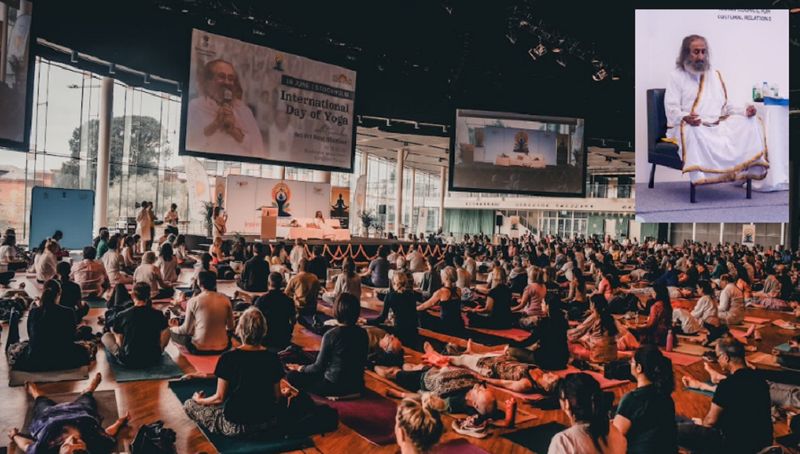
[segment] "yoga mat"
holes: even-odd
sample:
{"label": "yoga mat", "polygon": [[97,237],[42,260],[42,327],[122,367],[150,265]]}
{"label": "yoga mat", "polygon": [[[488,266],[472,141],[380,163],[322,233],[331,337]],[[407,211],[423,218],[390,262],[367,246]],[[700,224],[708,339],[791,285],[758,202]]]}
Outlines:
{"label": "yoga mat", "polygon": [[380,446],[392,444],[396,442],[394,431],[397,403],[366,388],[363,396],[357,399],[349,400],[330,401],[324,398],[312,395],[315,402],[328,405],[338,410],[340,422],[353,430],[363,438],[372,443]]}
{"label": "yoga mat", "polygon": [[126,382],[152,380],[161,380],[181,377],[183,372],[167,353],[163,353],[161,363],[144,369],[130,369],[118,363],[110,354],[106,353],[107,359],[117,382]]}
{"label": "yoga mat", "polygon": [[730,328],[729,331],[734,338],[741,343],[747,346],[748,342],[746,335],[746,331],[737,329]]}
{"label": "yoga mat", "polygon": [[753,316],[745,316],[744,319],[745,322],[756,324],[762,324],[767,323],[771,320],[768,318],[759,317]]}
{"label": "yoga mat", "polygon": [[780,344],[774,347],[778,351],[787,353],[791,351],[791,347],[790,347],[789,343],[782,343],[784,344]]}
{"label": "yoga mat", "polygon": [[466,440],[462,438],[457,438],[438,445],[433,448],[431,452],[433,454],[489,454],[485,450],[470,443]]}
{"label": "yoga mat", "polygon": [[551,371],[562,378],[574,373],[585,373],[596,379],[600,385],[601,389],[606,390],[632,382],[625,380],[608,379],[603,376],[603,374],[598,372],[589,370],[583,371],[570,365],[566,369],[558,371]]}
{"label": "yoga mat", "polygon": [[[685,390],[691,392],[709,397],[713,397],[714,393],[710,391],[689,387],[684,387]],[[712,384],[710,383],[706,382],[708,383],[706,384]]]}
{"label": "yoga mat", "polygon": [[502,435],[503,437],[536,453],[542,454],[547,453],[552,438],[558,433],[567,428],[566,426],[555,422],[548,423]]}
{"label": "yoga mat", "polygon": [[781,369],[782,367],[777,363],[777,359],[775,356],[768,353],[760,352],[757,352],[746,355],[746,360],[750,363],[759,366],[761,366],[773,369]]}
{"label": "yoga mat", "polygon": [[684,366],[689,366],[698,362],[701,361],[701,358],[697,356],[689,355],[675,351],[671,352],[662,351],[662,353],[672,361],[673,365]]}
{"label": "yoga mat", "polygon": [[197,372],[208,374],[213,374],[215,370],[221,354],[215,355],[196,355],[191,353],[183,347],[177,347],[182,356],[194,367]]}
{"label": "yoga mat", "polygon": [[103,309],[107,308],[107,301],[103,299],[97,300],[93,299],[91,300],[84,300],[88,305],[91,309]]}
{"label": "yoga mat", "polygon": [[673,352],[681,353],[683,354],[701,357],[704,353],[712,350],[707,348],[700,345],[687,343],[683,343],[678,345],[673,348]]}
{"label": "yoga mat", "polygon": [[[361,306],[360,317],[372,318],[376,317],[380,315],[380,311]],[[318,306],[322,306],[331,310],[333,310],[333,307],[325,301],[321,299],[318,299]]]}
{"label": "yoga mat", "polygon": [[469,330],[478,332],[493,336],[501,337],[519,342],[524,340],[531,336],[530,332],[519,328],[499,329],[488,329],[482,328],[468,327]]}
{"label": "yoga mat", "polygon": [[83,366],[78,368],[66,370],[54,371],[33,372],[13,370],[9,370],[9,387],[22,386],[25,382],[40,383],[46,383],[83,380],[89,378],[88,370],[88,366]]}
{"label": "yoga mat", "polygon": [[[198,427],[217,450],[220,454],[276,453],[314,447],[313,441],[309,437],[293,438],[280,438],[273,435],[272,439],[251,436],[245,437],[229,437],[219,434],[212,434],[203,427],[198,425]],[[204,379],[204,380],[170,381],[168,386],[178,399],[182,403],[191,398],[194,392],[202,390],[208,395],[212,395],[216,390],[216,379]],[[262,437],[268,437],[265,433]]]}

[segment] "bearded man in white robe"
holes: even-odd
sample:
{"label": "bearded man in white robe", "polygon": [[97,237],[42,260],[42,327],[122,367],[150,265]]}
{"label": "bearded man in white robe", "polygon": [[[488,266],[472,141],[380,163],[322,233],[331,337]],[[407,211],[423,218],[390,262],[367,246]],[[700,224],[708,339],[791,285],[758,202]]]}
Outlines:
{"label": "bearded man in white robe", "polygon": [[683,39],[680,53],[666,89],[664,101],[668,125],[667,138],[679,146],[679,152],[684,163],[683,172],[689,173],[691,182],[696,185],[751,179],[758,180],[765,178],[769,166],[764,128],[754,106],[750,105],[745,108],[729,104],[727,90],[721,71],[711,68],[707,41],[703,36],[691,35]]}
{"label": "bearded man in white robe", "polygon": [[199,86],[200,95],[189,102],[188,111],[186,149],[196,151],[259,158],[266,158],[262,135],[251,109],[242,101],[243,91],[238,75],[231,63],[220,59],[207,62],[201,72]]}

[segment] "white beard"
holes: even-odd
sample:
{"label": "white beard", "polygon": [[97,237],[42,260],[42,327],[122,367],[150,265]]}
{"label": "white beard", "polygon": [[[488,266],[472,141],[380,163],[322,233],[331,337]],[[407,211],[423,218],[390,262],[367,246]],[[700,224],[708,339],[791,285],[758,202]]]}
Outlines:
{"label": "white beard", "polygon": [[704,69],[699,71],[694,68],[690,63],[684,63],[683,67],[685,71],[695,76],[699,76],[706,72],[710,67],[710,66],[707,62],[704,66]]}

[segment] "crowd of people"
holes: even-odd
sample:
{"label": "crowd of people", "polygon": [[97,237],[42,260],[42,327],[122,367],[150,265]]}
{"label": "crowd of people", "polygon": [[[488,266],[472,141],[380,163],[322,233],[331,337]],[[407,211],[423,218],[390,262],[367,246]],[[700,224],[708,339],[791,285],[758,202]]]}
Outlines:
{"label": "crowd of people", "polygon": [[[494,427],[513,426],[517,403],[497,399],[500,392],[539,394],[558,402],[571,424],[550,442],[551,453],[676,452],[677,447],[718,452],[754,452],[772,445],[771,404],[793,407],[798,403],[778,395],[792,395],[792,385],[768,382],[745,363],[745,347],[731,335],[728,326],[742,324],[747,306],[770,310],[796,311],[800,257],[785,249],[687,243],[675,247],[664,242],[597,239],[524,238],[494,242],[482,235],[467,236],[460,242],[431,239],[434,244],[382,247],[361,270],[350,256],[333,264],[318,246],[234,242],[231,246],[218,234],[208,253],[192,256],[170,223],[163,237],[111,234],[106,228],[71,266],[64,260],[58,232],[37,247],[31,268],[43,291],[28,313],[28,340],[21,342],[16,328],[21,314],[13,312],[7,354],[12,369],[35,371],[62,369],[91,363],[100,344],[118,363],[134,369],[157,364],[170,340],[193,355],[222,355],[211,378],[218,380],[214,395],[197,394],[184,405],[187,415],[210,431],[235,437],[272,428],[297,410],[289,402],[307,393],[323,396],[357,396],[365,390],[364,371],[369,367],[408,392],[389,392],[401,399],[394,430],[402,452],[422,452],[434,445],[443,431],[441,413],[468,414],[452,427],[459,434],[482,438]],[[695,336],[697,343],[714,347],[705,359],[718,364],[721,372],[709,367],[714,385],[686,376],[682,385],[714,393],[711,409],[706,417],[676,424],[673,366],[664,352],[675,344],[678,334]],[[467,340],[481,330],[524,330],[526,337],[483,351],[455,346],[433,347],[426,331]],[[302,364],[292,343],[296,322],[327,314],[318,354]],[[590,373],[563,374],[570,365],[586,370],[619,370],[636,385],[612,411],[613,401]],[[79,327],[91,300],[107,300],[103,335],[99,340]],[[384,303],[377,317],[362,317],[363,287],[372,287]],[[421,363],[404,365],[403,346],[421,353]],[[218,291],[218,280],[230,281],[238,290],[230,296]],[[0,249],[0,258],[10,263],[19,258],[14,249]],[[154,309],[154,301],[169,301],[170,311]],[[678,301],[696,301],[692,308],[672,307]],[[783,361],[791,361],[798,355],[786,354]],[[4,237],[3,247],[16,244]]]}

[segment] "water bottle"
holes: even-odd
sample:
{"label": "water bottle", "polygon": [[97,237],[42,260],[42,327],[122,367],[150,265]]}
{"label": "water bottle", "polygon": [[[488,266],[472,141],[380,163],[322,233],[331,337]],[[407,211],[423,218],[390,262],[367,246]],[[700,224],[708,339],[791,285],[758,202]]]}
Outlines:
{"label": "water bottle", "polygon": [[669,329],[666,342],[666,351],[668,352],[672,352],[674,344],[674,337],[673,330]]}
{"label": "water bottle", "polygon": [[770,92],[768,83],[765,80],[762,84],[762,98],[770,96]]}
{"label": "water bottle", "polygon": [[761,95],[760,90],[757,84],[754,84],[753,87],[752,92],[752,96],[753,102],[756,102],[760,101]]}

